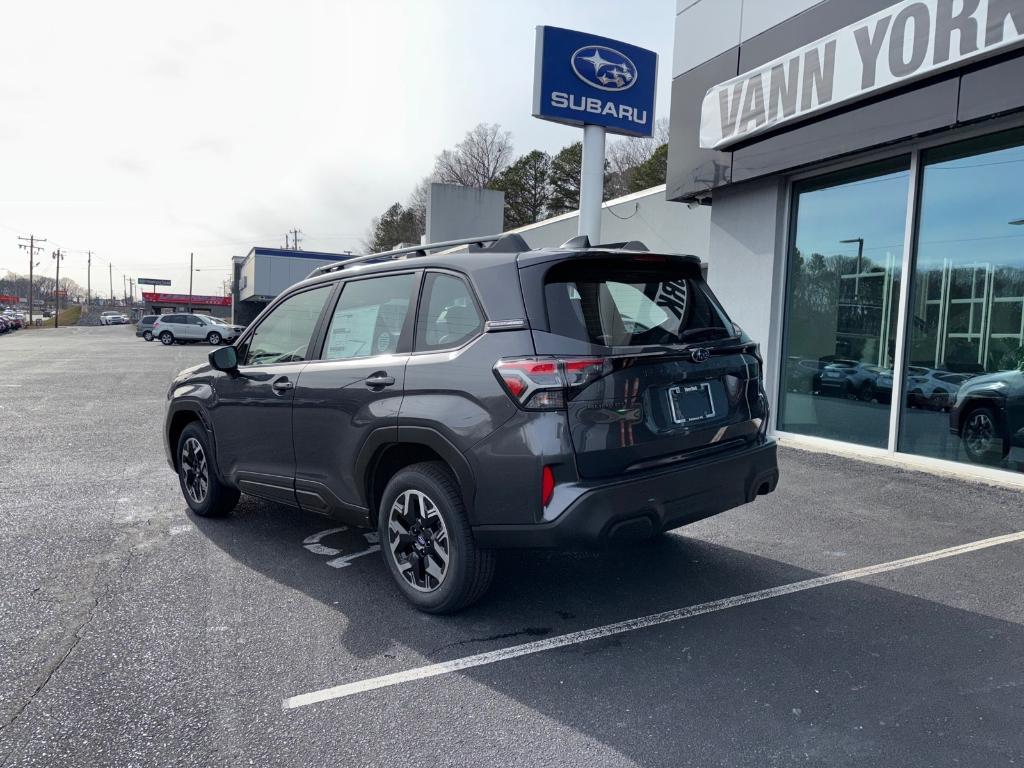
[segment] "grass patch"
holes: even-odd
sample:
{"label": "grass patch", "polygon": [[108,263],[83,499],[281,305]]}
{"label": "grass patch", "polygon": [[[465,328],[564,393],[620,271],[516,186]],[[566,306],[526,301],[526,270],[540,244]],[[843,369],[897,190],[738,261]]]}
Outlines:
{"label": "grass patch", "polygon": [[[65,326],[76,325],[80,320],[82,313],[82,306],[76,304],[60,311],[59,316],[60,325]],[[54,318],[43,320],[42,327],[47,328],[54,328]]]}

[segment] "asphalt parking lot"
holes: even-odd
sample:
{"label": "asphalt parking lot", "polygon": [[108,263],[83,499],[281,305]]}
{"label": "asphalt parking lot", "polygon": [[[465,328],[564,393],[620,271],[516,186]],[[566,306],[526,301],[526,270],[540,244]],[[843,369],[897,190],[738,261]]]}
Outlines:
{"label": "asphalt parking lot", "polygon": [[224,521],[191,518],[162,455],[160,430],[168,380],[177,370],[205,359],[209,346],[166,347],[134,338],[132,326],[25,331],[0,338],[0,731],[0,766],[774,766],[803,765],[996,766],[1024,762],[1024,537],[987,540],[1024,531],[1020,493],[810,453],[782,450],[780,490],[747,506],[635,548],[603,551],[503,553],[493,590],[480,604],[455,617],[430,617],[410,609],[391,585],[370,537],[323,518],[249,497]]}

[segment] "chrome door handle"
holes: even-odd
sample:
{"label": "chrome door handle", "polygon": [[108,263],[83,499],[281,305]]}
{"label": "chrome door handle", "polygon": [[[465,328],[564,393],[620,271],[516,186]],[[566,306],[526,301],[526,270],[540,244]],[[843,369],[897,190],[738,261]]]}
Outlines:
{"label": "chrome door handle", "polygon": [[366,378],[364,383],[371,388],[391,386],[395,384],[395,378],[382,371],[383,372],[378,372]]}
{"label": "chrome door handle", "polygon": [[272,388],[277,392],[285,392],[294,388],[294,384],[286,378],[276,380],[272,384]]}

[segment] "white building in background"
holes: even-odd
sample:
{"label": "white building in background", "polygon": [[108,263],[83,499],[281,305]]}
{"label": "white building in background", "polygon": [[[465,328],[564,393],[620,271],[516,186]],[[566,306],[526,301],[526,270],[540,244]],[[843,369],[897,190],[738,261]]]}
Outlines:
{"label": "white building in background", "polygon": [[[643,242],[650,250],[658,252],[692,254],[704,261],[708,261],[710,233],[710,208],[703,206],[690,207],[667,201],[665,184],[604,202],[602,208],[602,242],[609,243],[637,240]],[[579,214],[575,211],[512,230],[524,238],[530,246],[536,248],[560,245],[577,234]]]}

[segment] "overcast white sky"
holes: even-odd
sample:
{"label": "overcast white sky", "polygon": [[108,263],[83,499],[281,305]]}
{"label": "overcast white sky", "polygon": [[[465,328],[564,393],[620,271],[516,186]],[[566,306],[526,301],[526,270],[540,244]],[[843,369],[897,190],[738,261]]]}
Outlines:
{"label": "overcast white sky", "polygon": [[175,291],[188,291],[188,251],[196,251],[195,293],[218,292],[232,255],[245,253],[253,245],[282,245],[285,231],[295,226],[305,231],[305,250],[358,250],[371,218],[396,201],[405,201],[415,182],[431,170],[434,156],[478,122],[496,122],[512,132],[517,153],[536,148],[553,151],[579,138],[579,130],[531,118],[534,28],[541,23],[580,29],[651,48],[659,53],[658,115],[668,115],[674,0],[398,0],[141,2],[137,1],[4,2],[0,14],[0,105],[0,270],[27,272],[27,254],[17,249],[17,234],[48,238],[39,269],[53,276],[52,247],[69,249],[61,271],[85,285],[86,249],[93,249],[93,289],[108,294],[107,263],[114,264],[114,291],[121,294],[122,275],[170,278]]}

